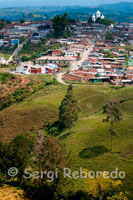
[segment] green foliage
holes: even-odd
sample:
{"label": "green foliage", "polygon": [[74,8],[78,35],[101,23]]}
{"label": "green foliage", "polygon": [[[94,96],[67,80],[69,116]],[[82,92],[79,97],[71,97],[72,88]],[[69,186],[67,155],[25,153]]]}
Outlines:
{"label": "green foliage", "polygon": [[24,57],[22,58],[23,60],[26,59],[26,61],[33,58],[33,59],[38,57],[38,54],[41,52],[43,52],[45,47],[44,46],[46,41],[47,40],[43,39],[37,44],[33,43],[29,40],[27,43],[28,44],[23,45],[23,47],[19,53],[19,55],[21,55]]}
{"label": "green foliage", "polygon": [[26,89],[21,88],[17,88],[14,92],[13,94],[8,94],[7,96],[1,97],[0,98],[0,110],[4,110],[3,109],[8,107],[9,106],[14,103],[17,103],[21,101],[32,93],[33,91]]}
{"label": "green foliage", "polygon": [[114,40],[114,35],[112,33],[108,32],[106,34],[106,39],[109,40]]}
{"label": "green foliage", "polygon": [[107,116],[107,117],[104,121],[111,123],[119,122],[121,120],[122,116],[122,114],[120,108],[120,104],[116,101],[111,101],[103,107],[103,114],[106,114]]}
{"label": "green foliage", "polygon": [[39,43],[35,44],[37,43],[32,43],[30,40],[26,43],[28,44],[25,44],[19,53],[20,56],[22,56],[21,59],[23,61],[33,60],[37,58],[42,54],[47,54],[49,49],[53,50],[54,49],[58,49],[64,45],[58,44],[56,44],[46,45],[46,39],[41,39]]}
{"label": "green foliage", "polygon": [[112,54],[110,52],[106,52],[108,53],[104,56],[108,58],[113,58]]}
{"label": "green foliage", "polygon": [[[106,19],[97,18],[95,22],[96,23],[106,25],[108,26],[112,24],[115,24],[114,20],[108,19],[104,18]],[[91,16],[88,20],[88,23],[95,23],[92,21],[92,17]]]}
{"label": "green foliage", "polygon": [[34,144],[34,137],[28,134],[24,134],[19,136],[18,136],[13,139],[9,145],[9,151],[10,167],[15,166],[18,170],[19,174],[18,175],[18,179],[21,184],[23,173],[24,175],[24,169],[30,164],[30,160],[32,155]]}
{"label": "green foliage", "polygon": [[21,25],[22,24],[26,21],[22,19],[23,20],[20,20]]}
{"label": "green foliage", "polygon": [[[62,171],[64,167],[68,165],[68,160],[69,162],[68,155],[66,152],[65,148],[60,142],[58,139],[59,138],[51,137],[46,137],[43,132],[39,132],[36,137],[34,151],[34,157],[35,155],[34,164],[34,169],[41,172],[42,171],[54,171],[58,168],[59,172],[60,170]],[[42,179],[42,184],[45,184],[47,180],[47,179],[45,176],[43,180]],[[52,184],[56,181],[57,181],[55,176],[55,179]]]}
{"label": "green foliage", "polygon": [[[127,197],[123,194],[118,192],[118,190],[120,187],[122,183],[120,180],[115,181],[110,179],[111,178],[105,178],[104,179],[103,174],[102,174],[97,177],[99,178],[96,178],[92,176],[92,178],[86,178],[85,181],[85,187],[84,191],[88,193],[89,196],[90,194],[91,199],[94,200],[112,199],[119,200],[127,200]],[[87,170],[83,170],[86,171],[88,173],[90,172]]]}
{"label": "green foliage", "polygon": [[[126,176],[123,180],[123,185],[120,191],[128,190],[132,194],[132,146],[132,110],[133,106],[132,95],[133,91],[131,86],[126,88],[118,87],[115,89],[109,86],[98,86],[82,84],[78,84],[74,86],[74,95],[78,98],[81,109],[79,120],[75,124],[72,130],[76,133],[69,135],[67,130],[63,130],[59,137],[66,145],[67,149],[72,152],[71,157],[73,161],[71,168],[72,170],[79,170],[79,167],[89,167],[90,170],[99,171],[107,170],[112,171],[117,165],[119,169],[126,172]],[[48,87],[44,87],[23,102],[19,104],[2,111],[0,115],[0,132],[2,141],[8,141],[16,135],[19,134],[23,134],[29,131],[33,125],[40,129],[44,123],[44,118],[50,117],[51,121],[58,120],[58,108],[61,101],[64,97],[67,85],[57,85],[59,86],[51,85]],[[109,151],[102,151],[108,149],[110,142],[108,139],[108,124],[104,123],[101,121],[104,117],[101,112],[103,105],[107,104],[112,97],[116,97],[120,100],[125,100],[121,102],[121,107],[125,119],[115,124],[115,129],[121,134],[121,142],[118,137],[114,138],[115,151],[112,155]],[[28,198],[31,199],[37,199],[41,200],[48,199],[61,199],[65,200],[90,199],[85,192],[76,192],[72,191],[72,195],[69,191],[68,198],[58,196],[56,195],[51,197],[56,188],[56,186],[49,187],[50,190],[44,186],[35,188],[32,187],[35,181],[31,180],[29,184],[29,192],[34,193],[36,192],[36,198]],[[85,186],[78,179],[74,181],[74,186],[67,184],[64,187],[64,191],[73,190],[73,187],[76,191],[81,189]],[[45,80],[45,75],[35,76],[39,79]],[[116,194],[110,198],[115,199]],[[42,114],[40,116],[39,114],[40,109]],[[79,152],[83,152],[81,157]],[[43,198],[39,198],[42,194]],[[83,150],[88,149],[87,152]],[[99,149],[98,147],[102,145]],[[25,188],[27,188],[26,184]]]}
{"label": "green foliage", "polygon": [[7,68],[10,67],[6,64],[0,64],[0,68]]}
{"label": "green foliage", "polygon": [[6,83],[9,79],[11,80],[15,78],[16,76],[14,74],[6,73],[0,73],[0,80],[2,83],[2,84]]}
{"label": "green foliage", "polygon": [[60,106],[59,109],[59,121],[60,127],[62,127],[69,128],[69,132],[70,132],[72,127],[77,120],[78,120],[78,116],[79,108],[77,99],[75,98],[73,94],[73,90],[72,85],[69,85],[66,96],[65,97],[62,101]]}
{"label": "green foliage", "polygon": [[88,22],[89,23],[91,24],[92,22],[93,24],[92,17],[89,17]]}
{"label": "green foliage", "polygon": [[54,34],[55,38],[58,38],[63,36],[64,37],[68,37],[70,34],[69,27],[70,29],[69,25],[69,21],[67,17],[67,14],[65,14],[61,16],[58,15],[56,16],[52,19],[53,24]]}
{"label": "green foliage", "polygon": [[52,78],[54,79],[51,81],[46,81],[45,86],[52,85],[52,84],[56,85],[60,84],[59,83],[56,78]]}
{"label": "green foliage", "polygon": [[[25,134],[17,136],[12,140],[9,144],[5,145],[0,144],[1,149],[0,150],[0,163],[1,171],[3,175],[12,167],[16,167],[18,169],[17,180],[20,184],[26,181],[23,176],[25,175],[24,170],[28,168],[29,169],[30,167],[31,171],[31,172],[37,170],[38,172],[45,171],[49,172],[50,171],[56,171],[57,168],[62,171],[65,166],[67,166],[69,159],[64,146],[60,143],[58,139],[53,137],[46,137],[43,132],[39,132],[36,134]],[[48,181],[48,178],[45,174],[40,183],[40,178],[37,179],[35,185],[46,185]],[[57,183],[58,185],[59,180],[57,181],[58,177],[54,177],[53,184]],[[2,183],[4,178],[1,177],[3,177],[0,173],[0,182]],[[12,177],[8,177],[9,179]]]}
{"label": "green foliage", "polygon": [[103,107],[103,114],[106,114],[107,116],[107,118],[102,121],[110,123],[110,127],[109,131],[111,135],[111,153],[113,150],[113,137],[114,135],[118,135],[119,137],[119,134],[115,131],[114,127],[114,123],[119,122],[122,118],[122,113],[120,109],[120,104],[116,101],[111,101]]}
{"label": "green foliage", "polygon": [[58,134],[58,128],[55,127],[51,127],[48,132],[49,135],[53,136],[57,136]]}
{"label": "green foliage", "polygon": [[5,19],[0,19],[0,30],[6,26],[6,24],[10,24],[10,21],[4,20]]}
{"label": "green foliage", "polygon": [[[99,20],[99,18],[97,19],[98,21],[98,23],[106,25],[108,25],[108,26],[112,24],[115,24],[114,20],[108,19],[104,18],[106,19],[103,19]],[[97,24],[97,20],[96,22]]]}
{"label": "green foliage", "polygon": [[25,55],[21,57],[21,61],[23,62],[30,61],[32,59],[30,58],[32,57],[28,56]]}
{"label": "green foliage", "polygon": [[24,42],[25,38],[25,36],[21,36],[20,39],[20,43]]}
{"label": "green foliage", "polygon": [[126,45],[125,49],[128,51],[133,51],[133,45]]}

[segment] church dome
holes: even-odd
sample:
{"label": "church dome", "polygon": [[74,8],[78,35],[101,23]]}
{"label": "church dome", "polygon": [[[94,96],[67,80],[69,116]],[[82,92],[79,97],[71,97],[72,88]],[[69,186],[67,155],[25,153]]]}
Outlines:
{"label": "church dome", "polygon": [[101,19],[104,19],[105,18],[103,14],[101,17]]}
{"label": "church dome", "polygon": [[96,13],[96,14],[100,14],[100,13],[99,9]]}
{"label": "church dome", "polygon": [[99,18],[100,18],[101,14],[102,13],[98,10],[96,13],[96,17]]}

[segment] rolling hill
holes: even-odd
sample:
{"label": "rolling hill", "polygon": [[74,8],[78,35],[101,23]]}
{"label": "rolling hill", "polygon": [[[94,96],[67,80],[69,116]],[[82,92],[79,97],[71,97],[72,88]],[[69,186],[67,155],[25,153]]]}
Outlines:
{"label": "rolling hill", "polygon": [[[78,100],[81,109],[78,120],[72,129],[72,133],[68,135],[68,129],[65,130],[58,136],[61,141],[66,144],[67,149],[71,152],[72,166],[71,165],[72,170],[77,170],[81,167],[94,171],[104,170],[113,171],[117,166],[119,171],[125,171],[126,177],[122,180],[123,184],[123,190],[128,192],[131,200],[132,180],[133,180],[132,173],[133,169],[132,165],[133,159],[133,137],[132,133],[133,127],[133,119],[132,115],[133,111],[133,88],[129,87],[121,88],[108,85],[97,85],[77,84],[73,84],[74,93]],[[62,99],[63,99],[67,89],[66,85],[52,85],[45,86],[29,96],[21,102],[12,105],[7,108],[0,111],[0,138],[2,142],[8,142],[17,135],[30,132],[30,131],[42,129],[47,119],[53,122],[58,119],[58,109]],[[121,122],[115,125],[115,128],[121,137],[114,137],[114,153],[110,154],[110,141],[109,128],[108,124],[102,121],[105,117],[102,113],[102,107],[111,99],[117,99],[120,101],[123,118]],[[75,190],[82,188],[82,182],[77,180],[74,184],[75,186]],[[41,80],[45,80],[45,76],[41,76]]]}

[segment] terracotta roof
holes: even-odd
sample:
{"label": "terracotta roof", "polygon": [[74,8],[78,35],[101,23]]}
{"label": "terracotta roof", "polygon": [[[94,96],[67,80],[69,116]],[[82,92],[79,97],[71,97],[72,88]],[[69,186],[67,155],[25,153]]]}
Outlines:
{"label": "terracotta roof", "polygon": [[62,61],[60,60],[66,61],[66,60],[70,61],[74,61],[76,59],[72,57],[58,56],[43,56],[37,59],[38,60],[53,60]]}

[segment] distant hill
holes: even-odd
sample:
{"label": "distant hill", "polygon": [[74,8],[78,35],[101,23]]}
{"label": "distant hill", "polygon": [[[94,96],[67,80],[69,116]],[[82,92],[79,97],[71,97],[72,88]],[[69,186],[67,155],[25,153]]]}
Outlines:
{"label": "distant hill", "polygon": [[30,7],[10,8],[6,8],[0,9],[0,18],[3,18],[7,20],[16,21],[23,19],[28,20],[41,20],[50,19],[55,15],[59,15],[64,13],[65,12],[67,13],[69,17],[81,20],[88,20],[89,17],[95,12],[99,9],[107,18],[111,18],[115,20],[117,22],[133,22],[133,3],[125,2],[120,2],[122,3],[112,4],[108,4],[102,5],[95,7],[72,6],[56,6]]}
{"label": "distant hill", "polygon": [[129,2],[120,2],[122,3],[112,4],[107,4],[98,6],[98,7],[103,9],[106,10],[114,11],[119,12],[129,12],[133,14],[133,3]]}

